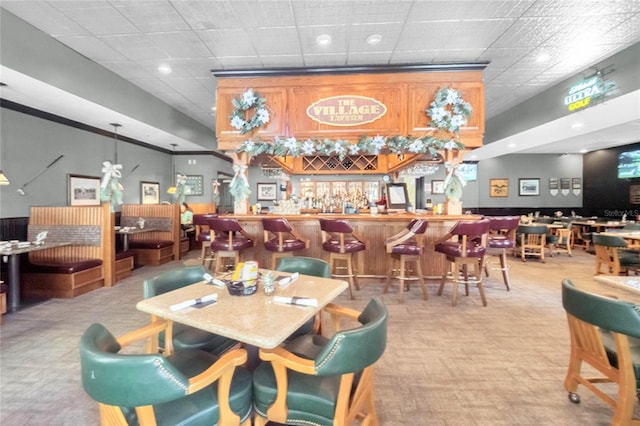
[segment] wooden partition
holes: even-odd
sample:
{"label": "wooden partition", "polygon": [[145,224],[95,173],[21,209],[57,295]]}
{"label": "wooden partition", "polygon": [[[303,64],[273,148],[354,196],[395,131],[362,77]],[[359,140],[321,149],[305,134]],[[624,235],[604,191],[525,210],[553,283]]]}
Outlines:
{"label": "wooden partition", "polygon": [[139,218],[145,219],[146,227],[160,229],[158,230],[130,236],[130,242],[141,241],[173,241],[171,250],[174,260],[180,259],[180,213],[178,204],[123,204],[121,212],[121,226],[134,226]]}
{"label": "wooden partition", "polygon": [[33,241],[38,233],[44,231],[48,233],[46,241],[53,242],[72,242],[69,246],[60,247],[29,253],[29,260],[33,263],[41,263],[61,261],[72,261],[76,259],[102,259],[102,267],[98,277],[94,272],[90,281],[84,289],[69,289],[67,294],[75,296],[102,286],[112,286],[115,281],[115,266],[114,221],[108,202],[100,206],[37,207],[32,207],[29,221],[28,232],[29,241]]}
{"label": "wooden partition", "polygon": [[216,207],[215,203],[211,202],[212,203],[187,203],[189,206],[194,215],[197,214],[215,213],[216,211]]}

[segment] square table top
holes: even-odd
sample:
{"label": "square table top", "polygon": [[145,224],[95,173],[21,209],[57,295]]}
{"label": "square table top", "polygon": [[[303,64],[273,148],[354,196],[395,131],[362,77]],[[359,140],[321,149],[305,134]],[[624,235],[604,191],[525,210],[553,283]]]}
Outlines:
{"label": "square table top", "polygon": [[58,247],[62,247],[71,245],[71,242],[46,242],[46,241],[41,244],[30,243],[30,244],[24,247],[20,247],[16,245],[12,246],[7,246],[0,249],[0,255],[14,255],[21,254]]}
{"label": "square table top", "polygon": [[596,293],[617,298],[623,300],[640,304],[640,277],[604,275],[599,275],[594,277],[596,285],[592,290]]}
{"label": "square table top", "polygon": [[[156,316],[194,327],[262,348],[272,349],[276,347],[330,302],[349,287],[346,281],[302,275],[283,289],[277,286],[276,296],[317,298],[318,306],[301,306],[275,303],[272,296],[265,295],[259,281],[257,293],[247,296],[231,296],[226,289],[202,281],[191,285],[138,302],[137,309]],[[217,302],[199,309],[193,307],[172,311],[169,306],[186,300],[199,298],[216,293],[218,297]],[[292,274],[273,271],[276,276],[287,276]],[[263,274],[268,271],[260,270]]]}

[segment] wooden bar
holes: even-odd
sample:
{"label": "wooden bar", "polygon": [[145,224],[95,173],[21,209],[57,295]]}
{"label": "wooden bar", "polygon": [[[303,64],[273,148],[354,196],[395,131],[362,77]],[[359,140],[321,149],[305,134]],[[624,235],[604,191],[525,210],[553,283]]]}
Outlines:
{"label": "wooden bar", "polygon": [[359,275],[379,278],[386,276],[392,264],[390,255],[385,252],[384,240],[401,231],[413,218],[426,218],[429,223],[425,236],[425,250],[422,259],[423,272],[427,278],[440,278],[444,267],[444,257],[433,250],[433,242],[445,235],[456,222],[462,220],[479,220],[482,216],[474,215],[458,215],[440,216],[399,213],[386,215],[352,214],[312,214],[290,215],[233,215],[252,238],[257,241],[256,246],[242,251],[242,260],[257,260],[261,266],[271,265],[271,252],[264,249],[263,231],[261,221],[262,217],[284,217],[291,223],[292,227],[306,239],[310,239],[310,248],[294,252],[294,256],[307,256],[328,260],[328,254],[323,251],[322,246],[319,218],[333,218],[348,219],[357,235],[364,240],[367,246],[366,251],[356,254],[356,267]]}

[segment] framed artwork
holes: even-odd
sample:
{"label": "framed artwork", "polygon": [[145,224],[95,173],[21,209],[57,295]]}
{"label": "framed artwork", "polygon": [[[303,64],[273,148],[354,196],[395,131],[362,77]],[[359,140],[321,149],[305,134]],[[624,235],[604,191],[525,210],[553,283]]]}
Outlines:
{"label": "framed artwork", "polygon": [[560,181],[560,187],[561,191],[563,189],[567,190],[571,188],[571,179],[569,178],[561,178]]}
{"label": "framed artwork", "polygon": [[536,196],[540,194],[540,178],[520,178],[519,181],[519,196]]}
{"label": "framed artwork", "polygon": [[629,191],[630,203],[635,205],[640,204],[640,185],[633,185],[633,184],[629,186]]}
{"label": "framed artwork", "polygon": [[388,197],[388,208],[393,209],[406,209],[408,201],[408,194],[407,190],[406,183],[388,183],[386,185]]}
{"label": "framed artwork", "polygon": [[572,178],[572,189],[581,189],[581,178]]}
{"label": "framed artwork", "polygon": [[432,194],[444,194],[444,180],[432,180],[431,183],[432,190]]}
{"label": "framed artwork", "polygon": [[490,197],[508,197],[509,181],[507,178],[498,178],[494,179],[490,179]]}
{"label": "framed artwork", "polygon": [[73,206],[77,206],[100,205],[101,180],[99,177],[80,175],[68,174],[68,197],[69,205]]}
{"label": "framed artwork", "polygon": [[199,196],[203,195],[203,175],[186,175],[185,191],[185,195]]}
{"label": "framed artwork", "polygon": [[159,182],[152,182],[140,181],[141,204],[160,204],[159,193]]}
{"label": "framed artwork", "polygon": [[559,183],[558,178],[549,178],[549,189],[551,190],[555,190],[559,189]]}
{"label": "framed artwork", "polygon": [[277,192],[277,183],[257,183],[257,201],[275,201]]}

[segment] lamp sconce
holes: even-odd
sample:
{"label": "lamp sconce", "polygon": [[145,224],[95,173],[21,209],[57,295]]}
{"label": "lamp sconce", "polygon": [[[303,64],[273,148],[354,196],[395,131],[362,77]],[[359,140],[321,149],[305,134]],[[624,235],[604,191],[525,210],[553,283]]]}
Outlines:
{"label": "lamp sconce", "polygon": [[0,170],[0,186],[6,186],[10,185],[10,181],[9,180],[3,172],[4,171]]}
{"label": "lamp sconce", "polygon": [[44,168],[32,178],[23,185],[22,186],[22,187],[17,190],[17,193],[22,196],[26,195],[25,188],[34,181],[63,157],[63,155],[61,155]]}

